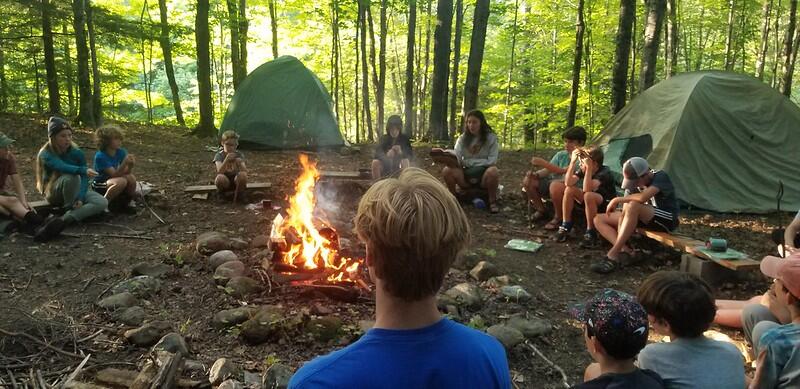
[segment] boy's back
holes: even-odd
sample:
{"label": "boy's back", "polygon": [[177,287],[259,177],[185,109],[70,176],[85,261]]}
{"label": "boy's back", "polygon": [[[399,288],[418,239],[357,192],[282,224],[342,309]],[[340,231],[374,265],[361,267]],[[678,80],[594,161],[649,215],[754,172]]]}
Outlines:
{"label": "boy's back", "polygon": [[766,352],[763,360],[759,360],[760,365],[756,377],[760,388],[800,388],[800,324],[791,323],[784,325],[778,326],[766,332],[762,335],[758,345],[759,352]]}
{"label": "boy's back", "polygon": [[700,389],[733,388],[745,388],[743,358],[736,347],[728,343],[717,341],[701,336],[697,338],[677,338],[671,342],[650,344],[643,349],[639,355],[638,361],[641,368],[653,370],[660,375],[667,389],[684,388]]}
{"label": "boy's back", "polygon": [[314,360],[303,366],[292,379],[289,386],[295,388],[511,388],[510,377],[504,350],[496,340],[485,334],[443,318],[434,325],[416,330],[398,330],[372,329],[355,343],[341,350]]}

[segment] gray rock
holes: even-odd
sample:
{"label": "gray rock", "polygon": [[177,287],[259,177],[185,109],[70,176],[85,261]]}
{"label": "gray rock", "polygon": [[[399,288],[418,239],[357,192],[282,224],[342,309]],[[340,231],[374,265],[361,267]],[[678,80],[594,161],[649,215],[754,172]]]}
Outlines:
{"label": "gray rock", "polygon": [[291,368],[280,363],[276,363],[270,366],[265,377],[265,389],[287,389],[288,387],[289,381],[294,373]]}
{"label": "gray rock", "polygon": [[523,342],[525,338],[521,332],[514,328],[510,327],[500,324],[489,327],[487,330],[487,333],[499,340],[502,345],[508,350],[512,349],[516,345]]}
{"label": "gray rock", "polygon": [[260,282],[248,277],[238,276],[240,277],[234,277],[229,280],[225,288],[226,292],[235,297],[240,298],[244,298],[248,296],[262,291],[263,287]]}
{"label": "gray rock", "polygon": [[499,271],[495,265],[488,261],[481,261],[474,267],[470,271],[470,276],[478,281],[485,281],[492,277],[499,275]]}
{"label": "gray rock", "polygon": [[334,310],[319,302],[315,302],[312,306],[310,310],[311,314],[313,315],[324,316],[332,314]]}
{"label": "gray rock", "polygon": [[121,308],[126,308],[131,307],[137,304],[137,300],[135,296],[129,292],[122,292],[107,297],[98,302],[98,306],[105,309],[113,310]]}
{"label": "gray rock", "polygon": [[267,341],[273,338],[281,332],[284,316],[282,311],[278,308],[274,306],[265,306],[260,309],[252,318],[243,323],[240,332],[243,338],[248,342],[252,344],[259,344]]}
{"label": "gray rock", "polygon": [[218,385],[229,378],[235,376],[238,371],[237,366],[231,361],[225,358],[218,358],[211,367],[209,371],[209,381],[213,386]]}
{"label": "gray rock", "polygon": [[232,278],[236,277],[243,276],[245,272],[245,265],[240,261],[230,261],[232,262],[227,262],[219,266],[216,270],[213,277],[215,282],[220,285],[226,285]]}
{"label": "gray rock", "polygon": [[245,240],[240,238],[233,238],[229,240],[229,247],[233,250],[243,250],[248,248],[249,247],[249,243]]}
{"label": "gray rock", "polygon": [[501,293],[512,301],[519,302],[524,302],[529,301],[532,297],[525,289],[518,285],[514,285],[512,286],[504,286],[500,288]]}
{"label": "gray rock", "polygon": [[163,321],[155,321],[153,322],[145,323],[144,325],[138,328],[129,330],[124,333],[124,337],[131,343],[140,346],[144,346],[148,347],[153,345],[171,329],[171,324]]}
{"label": "gray rock", "polygon": [[188,347],[185,341],[182,336],[177,333],[173,332],[167,334],[163,336],[153,348],[153,351],[165,351],[175,354],[173,353],[181,352],[183,356],[189,355]]}
{"label": "gray rock", "polygon": [[481,289],[476,285],[468,283],[461,283],[446,291],[445,295],[453,299],[456,304],[465,306],[476,309],[481,307],[483,303],[483,298]]}
{"label": "gray rock", "polygon": [[156,278],[161,278],[173,271],[173,267],[162,263],[143,262],[136,265],[132,268],[132,275],[136,276],[140,275],[144,275]]}
{"label": "gray rock", "polygon": [[481,257],[475,253],[467,253],[456,258],[452,266],[458,269],[465,270],[469,270],[473,268],[481,261]]}
{"label": "gray rock", "polygon": [[221,250],[213,254],[208,258],[208,262],[210,265],[211,269],[215,269],[226,262],[237,261],[239,256],[232,251],[228,250]]}
{"label": "gray rock", "polygon": [[261,375],[257,373],[255,373],[248,371],[244,371],[243,375],[244,381],[244,386],[249,389],[261,389],[263,386],[263,379]]}
{"label": "gray rock", "polygon": [[337,337],[342,326],[342,321],[339,317],[332,316],[323,317],[311,319],[306,326],[306,330],[312,334],[317,340],[325,342],[335,339]]}
{"label": "gray rock", "polygon": [[123,281],[114,286],[111,290],[112,295],[125,292],[129,292],[140,298],[149,296],[157,293],[161,287],[161,281],[156,278],[144,275],[140,275]]}
{"label": "gray rock", "polygon": [[528,319],[520,315],[516,315],[509,318],[505,324],[509,327],[514,328],[521,332],[526,338],[531,338],[548,334],[552,331],[552,326],[548,321],[536,318]]}
{"label": "gray rock", "polygon": [[134,306],[132,307],[116,310],[113,315],[115,320],[123,324],[130,326],[140,326],[144,321],[145,316],[145,312],[143,308],[139,306]]}
{"label": "gray rock", "polygon": [[217,388],[218,389],[244,389],[244,386],[238,381],[233,379],[229,379],[221,383]]}
{"label": "gray rock", "polygon": [[197,238],[196,248],[199,253],[206,255],[222,250],[230,249],[230,243],[228,237],[222,233],[214,231],[201,234]]}
{"label": "gray rock", "polygon": [[462,320],[461,312],[460,311],[457,305],[447,305],[445,308],[445,312],[453,319],[458,321]]}
{"label": "gray rock", "polygon": [[437,296],[437,307],[441,310],[445,310],[447,306],[452,305],[457,305],[458,303],[454,298],[446,294],[440,294],[438,295]]}
{"label": "gray rock", "polygon": [[268,246],[270,242],[270,238],[266,235],[258,235],[254,237],[250,243],[250,247],[253,248],[259,248],[268,247]]}
{"label": "gray rock", "polygon": [[213,328],[222,329],[243,323],[253,317],[258,310],[258,307],[248,306],[220,311],[214,317],[212,321]]}
{"label": "gray rock", "polygon": [[189,359],[185,359],[183,363],[183,372],[197,372],[203,374],[206,370],[206,366],[202,362],[195,360]]}
{"label": "gray rock", "polygon": [[502,275],[504,276],[499,276],[491,277],[491,278],[487,280],[487,285],[496,288],[501,288],[501,287],[509,285],[511,282],[511,278],[507,275]]}

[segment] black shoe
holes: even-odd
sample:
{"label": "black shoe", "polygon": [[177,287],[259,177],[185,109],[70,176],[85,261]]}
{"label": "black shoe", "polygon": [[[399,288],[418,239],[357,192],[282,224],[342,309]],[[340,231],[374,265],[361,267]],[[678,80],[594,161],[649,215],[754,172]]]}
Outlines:
{"label": "black shoe", "polygon": [[565,228],[565,227],[561,226],[556,233],[556,234],[554,238],[557,242],[561,243],[566,242],[569,236],[570,231]]}
{"label": "black shoe", "polygon": [[601,243],[595,233],[591,232],[587,232],[583,237],[583,240],[579,243],[579,247],[586,249],[595,249],[599,248]]}
{"label": "black shoe", "polygon": [[33,226],[35,227],[40,225],[44,222],[44,218],[42,217],[34,211],[30,211],[25,214],[23,218],[23,222],[28,225]]}
{"label": "black shoe", "polygon": [[609,274],[621,266],[618,262],[607,257],[605,257],[598,262],[591,264],[590,268],[593,272],[601,274]]}
{"label": "black shoe", "polygon": [[34,236],[34,241],[39,242],[45,242],[50,240],[54,238],[60,234],[63,230],[67,224],[59,217],[52,217],[46,221],[43,225],[36,229]]}

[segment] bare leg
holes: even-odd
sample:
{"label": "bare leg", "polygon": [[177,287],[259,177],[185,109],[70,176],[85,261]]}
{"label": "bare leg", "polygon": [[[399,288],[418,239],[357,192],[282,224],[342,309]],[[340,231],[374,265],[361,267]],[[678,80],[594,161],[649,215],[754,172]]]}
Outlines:
{"label": "bare leg", "polygon": [[24,216],[30,211],[24,207],[17,197],[11,196],[0,196],[0,213],[6,214],[6,215],[10,214],[20,219],[24,218]]}
{"label": "bare leg", "polygon": [[405,158],[401,160],[400,165],[401,169],[404,169],[410,167],[410,160],[406,158]]}
{"label": "bare leg", "polygon": [[456,186],[463,188],[470,186],[465,181],[463,169],[457,168],[445,167],[443,170],[443,177],[446,184],[451,193],[456,194]]}
{"label": "bare leg", "polygon": [[230,189],[232,183],[230,181],[224,174],[217,174],[215,178],[215,184],[219,192],[224,192]]}
{"label": "bare leg", "polygon": [[572,222],[572,213],[575,206],[575,201],[583,201],[583,191],[576,187],[572,186],[570,187],[566,187],[564,192],[562,204],[562,220],[565,222]]}
{"label": "bare leg", "polygon": [[533,172],[529,171],[526,175],[523,181],[522,185],[526,193],[527,198],[529,202],[537,211],[541,212],[545,212],[546,210],[539,191],[540,179],[538,175]]}
{"label": "bare leg", "polygon": [[563,199],[566,188],[566,185],[561,181],[553,181],[550,185],[549,189],[555,212],[554,219],[557,222],[561,221],[563,217],[562,213],[563,209]]}
{"label": "bare leg", "polygon": [[717,311],[714,319],[714,323],[720,325],[733,328],[742,328],[742,310],[746,305],[755,304],[760,304],[764,298],[763,294],[747,300],[716,300]]}
{"label": "bare leg", "polygon": [[482,178],[481,186],[487,189],[488,194],[488,198],[489,204],[496,204],[497,198],[497,193],[499,181],[499,171],[496,166],[490,166],[485,172]]}
{"label": "bare leg", "polygon": [[617,228],[623,213],[615,211],[610,214],[602,213],[595,216],[594,223],[596,229],[605,240],[613,244],[616,240],[617,236]]}
{"label": "bare leg", "polygon": [[134,198],[136,194],[137,181],[135,176],[133,174],[129,174],[125,176],[127,183],[127,187],[126,185],[125,192],[131,197],[129,198]]}
{"label": "bare leg", "polygon": [[246,189],[247,187],[247,181],[248,177],[246,172],[239,172],[235,177],[234,179],[235,183],[235,187],[241,195]]}
{"label": "bare leg", "polygon": [[628,240],[635,230],[640,220],[646,222],[651,220],[654,216],[654,210],[652,206],[642,204],[642,203],[632,201],[624,204],[623,209],[623,217],[617,234],[617,238],[613,246],[607,253],[607,257],[614,260],[618,257],[621,252],[630,250],[626,245]]}
{"label": "bare leg", "polygon": [[382,176],[382,164],[380,160],[374,159],[373,159],[371,164],[371,168],[372,176],[373,180],[377,180],[381,178]]}
{"label": "bare leg", "polygon": [[595,192],[588,192],[583,194],[585,212],[587,225],[587,230],[595,229],[594,223],[594,219],[597,214],[598,210],[598,206],[603,203],[603,199],[601,195]]}
{"label": "bare leg", "polygon": [[115,178],[110,178],[106,181],[107,187],[106,192],[104,196],[109,202],[116,198],[125,191],[128,184],[128,180],[124,177],[113,177]]}

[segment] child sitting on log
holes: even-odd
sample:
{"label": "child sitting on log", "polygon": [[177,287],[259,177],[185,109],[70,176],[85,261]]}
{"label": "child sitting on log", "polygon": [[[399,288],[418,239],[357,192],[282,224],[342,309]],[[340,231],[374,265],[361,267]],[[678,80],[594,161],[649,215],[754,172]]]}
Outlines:
{"label": "child sitting on log", "polygon": [[413,150],[408,136],[402,133],[402,120],[399,115],[393,115],[388,118],[386,125],[386,133],[381,139],[375,150],[374,158],[371,164],[372,178],[376,180],[393,173],[399,170],[410,166],[410,160],[413,156]]}
{"label": "child sitting on log", "polygon": [[234,130],[228,130],[223,133],[220,140],[222,150],[216,153],[213,160],[216,170],[215,184],[219,193],[224,194],[234,192],[234,198],[241,198],[247,186],[247,171],[244,154],[237,150],[239,143],[239,136]]}
{"label": "child sitting on log", "polygon": [[128,213],[135,213],[136,209],[129,205],[134,198],[136,191],[136,178],[132,173],[135,163],[135,157],[128,153],[126,149],[121,147],[123,136],[119,127],[112,125],[107,125],[99,128],[95,134],[98,150],[94,157],[94,168],[98,173],[93,182],[93,188],[100,193],[105,192],[104,196],[109,203],[109,207]]}

